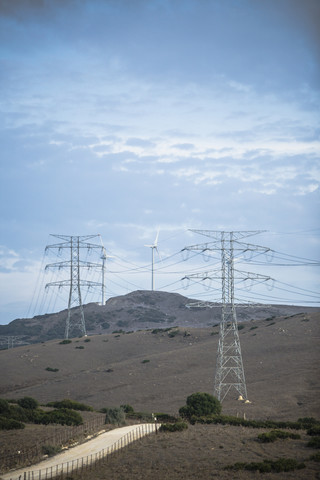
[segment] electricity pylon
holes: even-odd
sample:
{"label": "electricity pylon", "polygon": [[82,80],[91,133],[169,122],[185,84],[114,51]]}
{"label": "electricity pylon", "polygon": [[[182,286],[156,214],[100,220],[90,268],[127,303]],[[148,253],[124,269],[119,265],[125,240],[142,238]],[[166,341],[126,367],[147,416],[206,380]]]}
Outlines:
{"label": "electricity pylon", "polygon": [[[59,253],[63,249],[70,249],[70,260],[55,263],[46,265],[45,269],[56,268],[61,269],[68,268],[70,272],[70,276],[68,280],[59,281],[48,283],[45,288],[56,286],[60,288],[66,286],[70,287],[69,291],[68,310],[65,329],[65,339],[68,339],[73,332],[78,330],[81,335],[86,335],[86,329],[81,292],[81,287],[98,287],[102,288],[102,295],[104,295],[104,265],[80,260],[80,250],[85,249],[89,250],[94,249],[98,249],[102,252],[101,257],[104,261],[104,249],[103,245],[88,243],[87,241],[99,235],[74,236],[60,235],[51,235],[64,241],[64,242],[47,246],[46,251],[49,249],[58,249]],[[84,268],[95,268],[102,269],[102,283],[84,280],[81,279],[81,270]],[[79,317],[72,315],[71,311],[73,307],[78,307],[79,313]]]}
{"label": "electricity pylon", "polygon": [[241,350],[236,313],[234,291],[234,279],[255,281],[253,280],[267,281],[271,277],[250,273],[242,272],[234,269],[234,251],[258,251],[266,253],[271,249],[254,245],[242,243],[237,240],[260,233],[262,231],[242,231],[232,232],[201,230],[190,230],[192,231],[213,238],[213,242],[185,247],[185,250],[190,250],[206,252],[207,251],[221,251],[221,269],[203,274],[192,274],[184,278],[221,279],[222,301],[222,307],[214,386],[214,395],[222,402],[231,390],[236,390],[239,399],[248,400],[244,370]]}

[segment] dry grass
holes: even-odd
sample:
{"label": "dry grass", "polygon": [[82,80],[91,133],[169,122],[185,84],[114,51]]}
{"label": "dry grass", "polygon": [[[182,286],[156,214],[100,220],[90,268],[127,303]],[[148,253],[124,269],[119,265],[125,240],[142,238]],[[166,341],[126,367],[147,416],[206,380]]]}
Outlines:
{"label": "dry grass", "polygon": [[[165,333],[154,334],[144,331],[121,335],[99,335],[90,337],[91,341],[85,343],[83,339],[74,339],[70,345],[61,345],[56,341],[22,347],[0,352],[3,373],[0,379],[0,396],[4,398],[20,398],[26,395],[36,398],[41,403],[69,398],[100,408],[130,403],[136,411],[163,412],[176,414],[188,395],[197,391],[212,392],[218,336],[210,334],[218,329],[217,328],[187,329],[191,336],[184,336],[184,328],[172,339]],[[319,313],[297,315],[293,317],[248,322],[239,332],[245,369],[250,405],[245,405],[231,397],[223,403],[223,413],[254,419],[294,420],[309,416],[319,417]],[[305,436],[300,440],[279,440],[275,444],[261,445],[255,439],[261,431],[241,427],[196,425],[181,433],[152,436],[142,440],[108,462],[107,467],[90,472],[90,480],[110,479],[145,479],[160,480],[226,478],[256,478],[256,474],[224,472],[223,466],[238,461],[261,461],[265,458],[274,459],[288,457],[304,460],[314,452],[306,446]],[[33,426],[23,431],[1,433],[1,440],[21,445],[58,427]],[[318,465],[308,461],[306,469],[284,474],[263,474],[264,479],[306,479],[317,478]],[[58,372],[45,371],[48,367],[59,368]],[[86,348],[75,349],[80,345]]]}
{"label": "dry grass", "polygon": [[[113,458],[102,462],[92,470],[81,475],[73,475],[72,479],[108,480],[106,479],[127,480],[184,480],[199,479],[203,480],[216,479],[256,479],[259,474],[248,472],[232,472],[223,470],[225,466],[239,462],[260,462],[266,459],[294,458],[303,462],[314,452],[306,447],[307,440],[304,434],[301,440],[284,440],[268,445],[257,442],[257,435],[265,430],[229,426],[195,425],[182,432],[153,435],[136,442]],[[305,469],[291,472],[270,474],[263,474],[263,480],[276,479],[316,479],[319,471],[318,464],[312,461],[307,461]]]}

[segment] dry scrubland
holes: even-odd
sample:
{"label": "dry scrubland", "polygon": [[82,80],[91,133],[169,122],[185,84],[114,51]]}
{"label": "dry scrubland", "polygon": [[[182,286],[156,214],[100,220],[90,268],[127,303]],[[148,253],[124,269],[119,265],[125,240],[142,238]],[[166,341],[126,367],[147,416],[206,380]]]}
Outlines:
{"label": "dry scrubland", "polygon": [[[130,404],[137,411],[162,412],[176,414],[188,395],[197,391],[212,392],[218,336],[218,327],[198,329],[180,329],[176,335],[169,337],[170,332],[141,331],[129,334],[98,335],[85,339],[73,339],[70,344],[62,345],[56,340],[0,352],[2,371],[0,382],[0,397],[7,398],[35,397],[41,404],[69,397],[97,408]],[[313,416],[319,418],[319,313],[308,313],[286,318],[252,321],[244,324],[239,332],[243,355],[249,398],[252,403],[247,405],[230,398],[223,403],[223,414],[245,415],[249,419],[296,420],[300,417]],[[194,425],[184,432],[161,434],[143,439],[100,468],[90,473],[92,479],[162,479],[256,478],[257,474],[248,472],[236,473],[222,471],[223,466],[238,461],[261,461],[265,458],[275,459],[285,457],[306,460],[314,451],[306,446],[307,440],[304,432],[300,440],[279,440],[273,444],[262,444],[255,441],[260,430],[242,427]],[[320,478],[316,462],[308,462],[306,469],[291,473],[263,474],[263,479],[276,478]],[[2,441],[13,435],[18,445],[20,435],[25,439],[28,431],[48,431],[48,427],[30,426],[25,431],[1,433]],[[47,367],[59,370],[55,372],[47,371]]]}

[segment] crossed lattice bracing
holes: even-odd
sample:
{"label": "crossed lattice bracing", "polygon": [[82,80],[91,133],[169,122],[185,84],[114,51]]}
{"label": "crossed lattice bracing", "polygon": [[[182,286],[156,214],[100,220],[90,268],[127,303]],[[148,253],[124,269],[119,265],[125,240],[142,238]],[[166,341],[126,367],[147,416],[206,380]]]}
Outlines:
{"label": "crossed lattice bracing", "polygon": [[[271,249],[241,242],[238,240],[260,233],[260,231],[245,231],[233,232],[202,230],[191,230],[194,232],[204,235],[214,240],[204,244],[185,247],[186,250],[195,250],[205,252],[216,251],[220,251],[221,255],[221,268],[212,272],[207,272],[204,274],[192,274],[184,278],[221,279],[221,316],[216,364],[216,369],[214,383],[214,395],[222,402],[229,393],[233,391],[237,393],[238,397],[246,401],[248,399],[237,321],[234,292],[234,282],[235,278],[242,280],[253,280],[268,281],[270,277],[240,271],[234,269],[234,251],[241,252],[256,251],[267,253]],[[199,303],[193,306],[202,307]],[[206,307],[211,305],[206,301]],[[217,306],[213,302],[212,307]]]}

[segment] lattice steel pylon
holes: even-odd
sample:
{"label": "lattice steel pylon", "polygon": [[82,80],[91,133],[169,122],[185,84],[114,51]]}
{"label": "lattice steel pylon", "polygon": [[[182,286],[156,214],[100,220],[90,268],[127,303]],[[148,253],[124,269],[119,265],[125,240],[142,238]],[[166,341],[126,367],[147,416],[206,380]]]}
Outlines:
{"label": "lattice steel pylon", "polygon": [[200,274],[192,274],[184,278],[200,278],[204,279],[217,278],[221,279],[222,302],[218,349],[217,353],[216,368],[214,383],[214,395],[222,402],[230,391],[234,390],[238,393],[238,398],[248,401],[246,384],[237,321],[234,292],[234,282],[235,278],[266,281],[271,277],[255,274],[235,271],[234,266],[234,250],[248,251],[249,250],[259,250],[265,253],[271,250],[267,248],[238,242],[239,239],[260,233],[261,231],[226,232],[222,231],[198,230],[190,230],[192,231],[213,238],[215,241],[205,244],[185,247],[186,250],[199,250],[203,251],[220,250],[221,254],[221,268],[210,273]]}
{"label": "lattice steel pylon", "polygon": [[[47,246],[46,251],[49,249],[70,249],[70,260],[46,265],[45,269],[54,268],[69,268],[70,276],[68,280],[47,283],[46,288],[54,286],[60,287],[69,286],[69,291],[68,310],[65,329],[65,339],[68,339],[71,334],[77,331],[83,336],[86,335],[86,329],[83,306],[82,302],[81,287],[102,287],[102,291],[104,296],[104,265],[80,260],[80,249],[99,249],[102,253],[102,259],[105,255],[103,245],[88,243],[87,241],[99,235],[74,236],[60,235],[51,235],[55,237],[65,241],[64,242]],[[81,279],[81,268],[95,268],[102,269],[102,283],[85,280]],[[72,309],[77,306],[79,311],[79,316],[73,315]]]}

